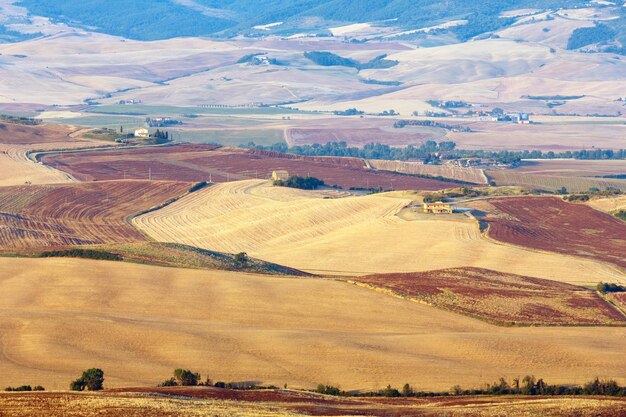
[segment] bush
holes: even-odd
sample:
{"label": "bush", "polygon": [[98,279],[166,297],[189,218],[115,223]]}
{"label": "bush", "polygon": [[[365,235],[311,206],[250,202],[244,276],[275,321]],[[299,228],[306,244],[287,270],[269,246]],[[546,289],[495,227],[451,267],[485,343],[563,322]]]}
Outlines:
{"label": "bush", "polygon": [[219,381],[214,384],[214,387],[219,388],[226,388],[226,383],[221,381]]}
{"label": "bush", "polygon": [[192,193],[206,187],[208,184],[208,182],[207,181],[203,181],[195,184],[189,189],[189,193]]}
{"label": "bush", "polygon": [[189,370],[179,368],[174,371],[174,376],[179,385],[184,386],[198,386],[198,381],[202,378],[199,373],[194,373]]}
{"label": "bush", "polygon": [[602,282],[598,283],[596,288],[598,292],[602,293],[603,294],[617,292],[626,292],[626,287],[617,284],[611,283],[605,283]]}
{"label": "bush", "polygon": [[173,377],[169,379],[159,384],[158,383],[158,387],[169,387],[176,386],[178,385],[175,378]]}
{"label": "bush", "polygon": [[325,185],[323,181],[313,177],[309,177],[291,176],[286,180],[277,180],[272,183],[276,186],[282,186],[286,187],[302,189],[307,190],[313,190]]}
{"label": "bush", "polygon": [[329,385],[319,384],[316,390],[317,393],[328,395],[337,396],[342,394],[342,391],[337,387]]}
{"label": "bush", "polygon": [[29,385],[21,385],[23,386],[15,387],[9,387],[5,388],[5,391],[14,392],[20,392],[31,391],[33,390],[31,386]]}
{"label": "bush", "polygon": [[77,391],[82,391],[86,388],[90,391],[97,391],[103,389],[104,373],[101,369],[97,368],[92,368],[83,372],[81,377],[71,382],[70,386],[70,390]]}
{"label": "bush", "polygon": [[121,255],[108,252],[101,251],[89,249],[71,249],[67,250],[59,250],[43,252],[38,256],[43,258],[52,257],[70,257],[90,259],[120,261],[124,259]]}
{"label": "bush", "polygon": [[38,385],[34,387],[33,386],[33,391],[45,391],[45,388],[43,386],[39,385]]}
{"label": "bush", "polygon": [[235,254],[233,259],[235,263],[238,268],[242,268],[248,265],[249,258],[246,252],[240,252],[240,253]]}

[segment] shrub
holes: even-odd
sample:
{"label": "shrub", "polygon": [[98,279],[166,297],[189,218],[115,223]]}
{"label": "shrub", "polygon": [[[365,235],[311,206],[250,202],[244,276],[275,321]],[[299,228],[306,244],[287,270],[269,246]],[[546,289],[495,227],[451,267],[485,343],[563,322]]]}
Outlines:
{"label": "shrub", "polygon": [[199,373],[194,373],[189,370],[179,368],[174,371],[174,376],[179,385],[184,386],[197,386],[198,382],[201,378]]}
{"label": "shrub", "polygon": [[21,385],[23,386],[15,387],[9,387],[5,388],[5,391],[13,392],[11,391],[20,392],[31,391],[33,390],[31,386],[29,385]]}
{"label": "shrub", "polygon": [[342,391],[337,387],[329,385],[319,384],[316,390],[316,392],[321,394],[337,396],[342,394]]}
{"label": "shrub", "polygon": [[203,181],[195,184],[189,189],[189,193],[192,193],[206,187],[208,184],[208,182],[207,181]]}
{"label": "shrub", "polygon": [[313,177],[290,176],[287,180],[277,180],[272,183],[276,186],[281,186],[308,190],[312,190],[316,189],[320,186],[324,186],[324,181]]}
{"label": "shrub", "polygon": [[235,254],[233,260],[238,268],[242,268],[246,266],[247,266],[249,260],[248,256],[246,252],[242,252]]}
{"label": "shrub", "polygon": [[158,387],[169,387],[176,386],[178,385],[175,378],[173,377],[169,379],[159,384],[158,383]]}
{"label": "shrub", "polygon": [[596,288],[598,292],[602,293],[603,294],[617,292],[626,292],[626,287],[617,284],[611,283],[605,283],[602,282],[598,283]]}
{"label": "shrub", "polygon": [[33,386],[33,391],[45,391],[45,388],[43,386],[39,385],[38,385],[34,387]]}
{"label": "shrub", "polygon": [[95,391],[103,389],[104,373],[101,369],[97,368],[92,368],[83,372],[81,377],[71,382],[70,386],[70,390],[77,391],[82,391],[86,388],[90,391]]}
{"label": "shrub", "polygon": [[219,388],[226,388],[226,383],[221,381],[219,381],[214,384],[214,387]]}

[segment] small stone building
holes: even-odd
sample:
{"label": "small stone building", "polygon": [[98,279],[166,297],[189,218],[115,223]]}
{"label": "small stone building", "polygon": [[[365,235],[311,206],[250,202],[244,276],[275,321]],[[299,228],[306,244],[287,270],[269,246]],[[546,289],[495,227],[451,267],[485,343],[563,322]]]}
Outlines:
{"label": "small stone building", "polygon": [[136,129],[134,132],[134,137],[141,138],[148,138],[149,136],[149,130],[145,128],[139,128],[141,129]]}
{"label": "small stone building", "polygon": [[434,202],[432,203],[424,203],[423,208],[425,213],[438,214],[453,214],[453,208],[451,204],[440,202]]}

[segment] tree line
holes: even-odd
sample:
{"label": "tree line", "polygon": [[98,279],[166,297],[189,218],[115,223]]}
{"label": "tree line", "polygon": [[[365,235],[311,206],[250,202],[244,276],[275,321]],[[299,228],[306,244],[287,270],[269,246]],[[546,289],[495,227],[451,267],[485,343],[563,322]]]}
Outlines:
{"label": "tree line", "polygon": [[286,143],[282,142],[267,146],[259,145],[251,142],[239,146],[246,148],[308,156],[322,156],[351,157],[368,159],[397,160],[405,161],[419,159],[429,163],[437,164],[445,160],[453,160],[469,158],[486,159],[505,164],[519,164],[522,159],[567,159],[590,160],[609,160],[626,159],[626,149],[613,150],[609,149],[598,149],[560,152],[535,150],[511,151],[505,150],[497,151],[458,149],[454,141],[445,141],[437,142],[430,140],[420,145],[409,145],[405,147],[393,147],[387,144],[371,143],[367,144],[362,147],[349,147],[345,141],[331,142],[324,144],[300,145],[289,147]]}

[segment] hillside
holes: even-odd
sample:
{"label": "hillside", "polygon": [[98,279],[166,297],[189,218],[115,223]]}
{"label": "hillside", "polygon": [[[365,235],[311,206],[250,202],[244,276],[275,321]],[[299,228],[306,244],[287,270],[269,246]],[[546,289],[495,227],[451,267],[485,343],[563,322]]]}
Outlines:
{"label": "hillside", "polygon": [[129,3],[121,0],[103,2],[95,0],[87,1],[23,0],[19,4],[24,6],[33,14],[48,17],[55,21],[86,27],[92,27],[104,33],[140,40],[151,40],[185,36],[203,36],[219,34],[252,33],[266,31],[272,28],[283,34],[305,29],[324,29],[324,22],[337,24],[394,20],[394,25],[413,28],[431,26],[455,19],[466,19],[468,23],[452,30],[456,36],[464,40],[488,31],[493,31],[511,23],[513,19],[500,18],[500,13],[506,10],[539,7],[543,9],[552,8],[566,8],[584,5],[587,1],[575,0],[524,1],[518,0],[493,0],[470,3],[460,0],[451,0],[445,3],[433,0],[377,0],[364,7],[363,3],[346,0],[293,0],[277,2],[270,0],[239,0],[230,2],[215,0],[142,0]]}
{"label": "hillside", "polygon": [[[267,180],[247,180],[220,184],[191,194],[164,208],[133,219],[133,224],[153,239],[163,242],[175,242],[208,249],[232,253],[243,251],[258,258],[313,273],[329,275],[359,275],[394,272],[416,272],[437,269],[471,266],[576,284],[595,285],[598,281],[625,282],[626,276],[612,266],[596,260],[553,253],[545,253],[497,243],[483,236],[476,221],[460,214],[450,220],[429,216],[418,216],[413,220],[406,220],[398,213],[413,202],[411,193],[378,194],[361,197],[334,198],[321,192],[308,192],[271,186]],[[587,274],[572,274],[572,270],[586,270]]]}
{"label": "hillside", "polygon": [[338,385],[343,389],[376,389],[391,384],[398,387],[407,382],[423,390],[447,390],[455,384],[474,386],[506,376],[539,375],[552,383],[583,383],[597,376],[617,379],[620,384],[625,384],[626,364],[622,359],[626,344],[626,327],[577,327],[515,328],[497,327],[477,320],[341,282],[320,278],[274,277],[233,272],[166,268],[127,263],[62,258],[50,259],[1,258],[0,267],[0,293],[12,295],[0,298],[0,324],[3,350],[0,359],[0,388],[29,382],[43,384],[49,390],[66,388],[80,370],[96,365],[106,371],[106,387],[155,386],[179,367],[196,370],[216,381],[255,381],[268,385],[313,388],[319,383]]}

